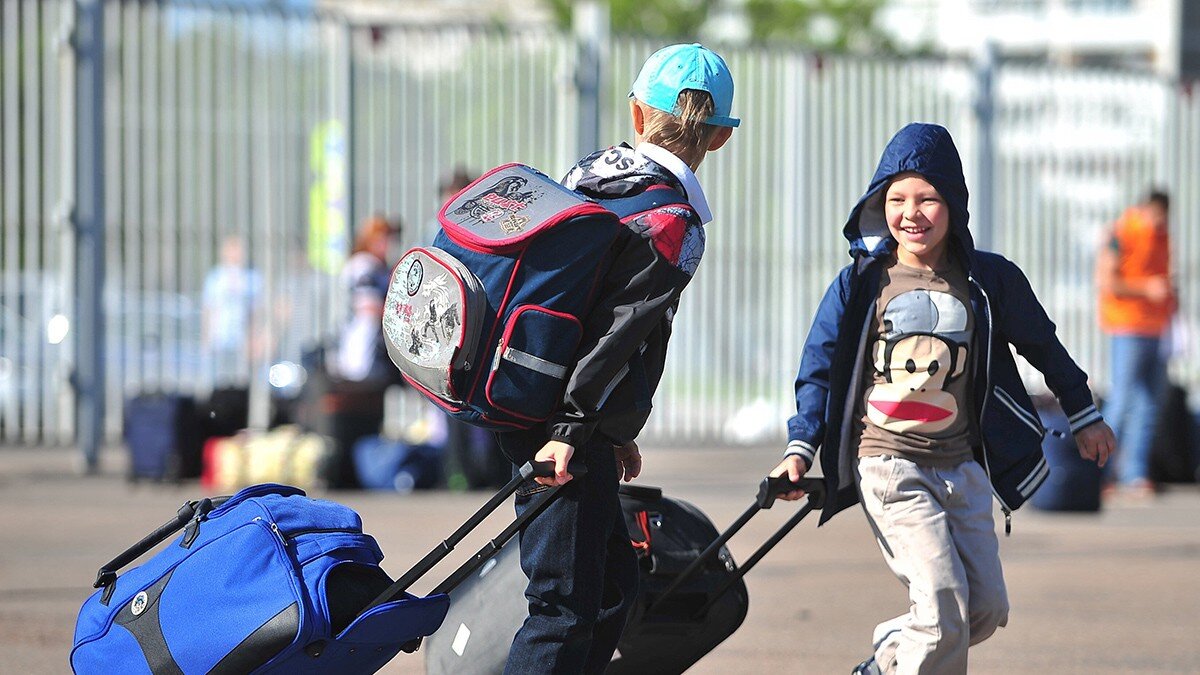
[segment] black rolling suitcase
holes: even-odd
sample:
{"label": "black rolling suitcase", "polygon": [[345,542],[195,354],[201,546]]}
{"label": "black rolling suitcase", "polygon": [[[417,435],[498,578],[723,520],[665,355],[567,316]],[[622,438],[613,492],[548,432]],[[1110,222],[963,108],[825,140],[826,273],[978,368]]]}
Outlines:
{"label": "black rolling suitcase", "polygon": [[[621,485],[621,502],[633,545],[639,555],[640,577],[639,594],[607,673],[647,675],[682,673],[739,628],[748,611],[748,593],[741,578],[812,510],[821,506],[824,490],[820,479],[803,479],[801,486],[810,493],[806,503],[738,568],[724,544],[758,512],[772,506],[777,495],[794,488],[785,478],[764,479],[755,503],[720,535],[709,519],[693,504],[663,496],[660,488]],[[527,581],[519,565],[519,547],[507,547],[451,592],[451,607],[441,628],[428,639],[426,650],[427,675],[493,675],[502,672],[512,640],[528,612],[524,593]]]}

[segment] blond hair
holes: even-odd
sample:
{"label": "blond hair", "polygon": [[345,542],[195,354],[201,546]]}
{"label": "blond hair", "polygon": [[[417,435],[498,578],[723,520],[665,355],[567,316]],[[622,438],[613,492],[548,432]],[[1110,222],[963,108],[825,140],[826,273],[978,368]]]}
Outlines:
{"label": "blond hair", "polygon": [[703,122],[714,114],[715,108],[711,95],[702,90],[686,89],[680,92],[676,102],[675,114],[667,113],[642,103],[644,125],[642,137],[645,141],[667,149],[690,165],[694,165],[703,157],[719,127]]}

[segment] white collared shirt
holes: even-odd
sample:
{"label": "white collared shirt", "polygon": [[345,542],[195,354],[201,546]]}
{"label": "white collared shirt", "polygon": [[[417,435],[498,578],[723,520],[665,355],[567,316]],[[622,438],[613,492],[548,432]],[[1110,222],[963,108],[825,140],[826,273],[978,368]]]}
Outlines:
{"label": "white collared shirt", "polygon": [[659,164],[670,171],[679,181],[690,204],[695,211],[702,224],[706,224],[712,221],[713,217],[705,196],[703,189],[694,173],[686,163],[668,150],[654,144],[642,141],[634,150]]}

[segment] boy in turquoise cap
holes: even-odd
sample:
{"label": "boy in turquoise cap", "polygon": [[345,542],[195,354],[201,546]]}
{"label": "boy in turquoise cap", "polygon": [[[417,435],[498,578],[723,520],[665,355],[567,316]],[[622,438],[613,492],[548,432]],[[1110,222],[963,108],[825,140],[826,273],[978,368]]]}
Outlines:
{"label": "boy in turquoise cap", "polygon": [[[505,673],[602,673],[612,657],[637,591],[638,567],[618,499],[619,479],[632,480],[642,469],[636,438],[649,416],[650,401],[662,374],[672,321],[681,293],[693,276],[704,250],[704,226],[713,217],[695,172],[707,153],[723,146],[740,120],[730,116],[734,82],[722,57],[697,44],[668,46],[653,54],[644,65],[630,92],[630,111],[637,145],[622,144],[592,153],[570,170],[562,183],[616,212],[625,224],[611,250],[612,265],[600,284],[597,304],[584,323],[584,336],[560,406],[543,427],[497,434],[504,451],[517,466],[530,459],[555,462],[556,475],[530,483],[518,493],[517,511],[528,507],[531,496],[553,484],[565,485],[558,498],[521,533],[521,566],[528,578],[529,615],[513,641]],[[566,469],[571,458],[586,464],[588,472],[575,479]]]}

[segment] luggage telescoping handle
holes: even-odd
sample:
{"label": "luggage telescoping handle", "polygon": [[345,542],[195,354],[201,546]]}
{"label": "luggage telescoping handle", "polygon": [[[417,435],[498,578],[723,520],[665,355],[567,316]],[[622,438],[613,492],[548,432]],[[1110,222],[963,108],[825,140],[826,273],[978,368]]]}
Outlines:
{"label": "luggage telescoping handle", "polygon": [[711,596],[709,602],[701,609],[701,613],[743,576],[780,541],[810,512],[824,503],[824,480],[817,478],[802,478],[794,484],[786,476],[766,477],[760,484],[755,502],[731,525],[724,531],[682,571],[661,595],[647,609],[648,615],[666,598],[693,575],[699,568],[760,511],[771,508],[779,495],[799,489],[806,491],[807,503],[757,550],[718,591]]}
{"label": "luggage telescoping handle", "polygon": [[183,528],[193,519],[201,518],[215,508],[228,500],[227,496],[185,502],[179,509],[175,518],[165,523],[128,549],[100,568],[93,586],[95,588],[110,587],[116,580],[118,571],[138,558]]}
{"label": "luggage telescoping handle", "polygon": [[[455,546],[510,496],[514,493],[524,481],[534,477],[550,477],[554,475],[554,461],[524,463],[516,475],[452,534],[394,582],[361,611],[360,615],[403,594],[411,585],[454,550]],[[563,486],[555,486],[540,494],[536,501],[484,547],[433,590],[431,594],[448,593],[501,548],[527,522],[538,515]],[[581,463],[568,465],[568,470],[576,479],[587,473],[586,467]]]}

